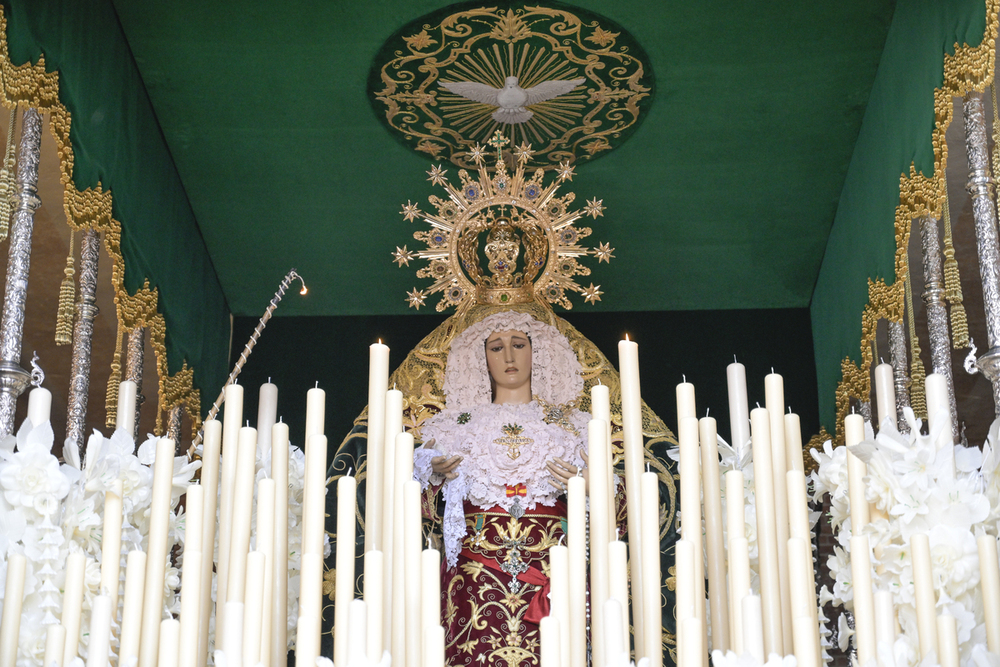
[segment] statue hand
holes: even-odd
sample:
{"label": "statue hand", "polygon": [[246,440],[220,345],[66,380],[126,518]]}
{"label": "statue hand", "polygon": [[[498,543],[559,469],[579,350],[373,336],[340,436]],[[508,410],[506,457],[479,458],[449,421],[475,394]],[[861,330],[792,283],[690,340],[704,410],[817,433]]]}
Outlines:
{"label": "statue hand", "polygon": [[[455,456],[448,458],[444,456],[439,456],[431,459],[432,471],[436,474],[443,475],[446,479],[450,480],[457,477],[456,469],[463,459],[461,456]],[[433,443],[433,439],[429,442]]]}
{"label": "statue hand", "polygon": [[[550,484],[561,490],[567,490],[569,479],[580,474],[586,482],[585,488],[589,490],[589,469],[585,467],[582,468],[558,458],[557,458],[547,464],[547,468],[554,478],[549,480]],[[584,453],[583,457],[586,463],[588,460]]]}

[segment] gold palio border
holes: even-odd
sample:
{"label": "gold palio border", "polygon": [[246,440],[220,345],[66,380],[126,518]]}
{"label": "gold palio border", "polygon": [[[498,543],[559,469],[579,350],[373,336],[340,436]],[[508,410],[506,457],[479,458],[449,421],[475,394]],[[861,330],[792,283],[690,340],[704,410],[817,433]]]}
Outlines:
{"label": "gold palio border", "polygon": [[[78,190],[73,180],[74,155],[70,137],[71,115],[59,98],[58,71],[46,72],[44,54],[34,66],[29,62],[16,67],[10,60],[7,41],[7,18],[0,10],[0,75],[4,107],[32,107],[48,113],[50,129],[55,141],[60,162],[61,180],[64,187],[64,209],[68,225],[77,232],[88,228],[104,233],[104,246],[112,260],[112,280],[120,340],[123,331],[140,327],[149,328],[151,345],[156,356],[158,381],[158,401],[155,434],[163,435],[163,414],[176,406],[185,405],[192,420],[192,438],[201,427],[200,393],[193,385],[193,370],[185,363],[181,371],[171,376],[168,370],[165,342],[165,320],[157,310],[158,290],[149,286],[148,282],[134,295],[129,295],[124,284],[125,265],[120,246],[121,223],[112,217],[112,195],[98,183],[97,187]],[[116,413],[118,381],[120,377],[120,356],[116,353],[109,385],[107,409],[110,414]]]}
{"label": "gold palio border", "polygon": [[995,48],[1000,0],[986,0],[986,23],[983,41],[976,47],[955,44],[955,55],[945,54],[943,60],[943,86],[934,91],[935,125],[932,136],[934,156],[934,173],[929,177],[917,173],[912,162],[908,176],[904,173],[900,179],[900,202],[896,209],[894,226],[896,244],[893,285],[888,285],[880,279],[876,281],[869,280],[869,301],[862,314],[861,367],[846,356],[841,362],[842,378],[836,391],[837,420],[835,434],[837,444],[844,444],[843,421],[850,408],[850,397],[870,401],[871,385],[869,368],[872,361],[872,347],[879,319],[895,322],[903,322],[906,278],[908,274],[908,250],[912,220],[925,215],[940,217],[946,194],[945,170],[947,165],[947,145],[945,135],[953,117],[954,99],[970,92],[984,92],[993,80],[995,68]]}

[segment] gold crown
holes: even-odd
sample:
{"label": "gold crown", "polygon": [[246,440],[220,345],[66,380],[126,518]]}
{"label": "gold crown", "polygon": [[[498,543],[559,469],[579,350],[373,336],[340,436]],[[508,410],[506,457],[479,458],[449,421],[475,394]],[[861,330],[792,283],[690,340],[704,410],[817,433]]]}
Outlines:
{"label": "gold crown", "polygon": [[[415,288],[406,296],[410,306],[419,309],[430,294],[443,294],[435,309],[442,311],[454,305],[462,312],[474,304],[510,305],[537,300],[573,308],[566,291],[579,292],[589,304],[600,300],[600,285],[580,286],[574,276],[588,276],[591,271],[577,260],[589,254],[609,263],[614,249],[604,242],[594,249],[581,246],[579,242],[591,234],[591,228],[573,226],[585,214],[595,219],[603,214],[602,200],[593,199],[581,210],[569,210],[575,196],[572,192],[557,197],[558,187],[574,175],[573,166],[563,161],[556,170],[556,178],[546,185],[542,168],[526,180],[523,167],[532,155],[531,145],[523,143],[512,152],[517,162],[513,175],[509,174],[501,151],[508,141],[498,129],[488,144],[498,151],[492,175],[486,165],[486,148],[477,144],[468,155],[478,166],[478,178],[471,177],[465,169],[458,172],[460,184],[456,187],[446,177],[447,171],[436,165],[428,173],[430,182],[445,188],[448,198],[428,197],[436,213],[421,212],[417,204],[407,202],[401,213],[406,221],[423,220],[431,229],[414,233],[414,238],[427,246],[425,250],[409,251],[405,245],[392,254],[400,267],[418,258],[429,262],[417,271],[417,278],[433,278],[433,284],[424,290]],[[486,273],[480,262],[480,237],[485,233]]]}

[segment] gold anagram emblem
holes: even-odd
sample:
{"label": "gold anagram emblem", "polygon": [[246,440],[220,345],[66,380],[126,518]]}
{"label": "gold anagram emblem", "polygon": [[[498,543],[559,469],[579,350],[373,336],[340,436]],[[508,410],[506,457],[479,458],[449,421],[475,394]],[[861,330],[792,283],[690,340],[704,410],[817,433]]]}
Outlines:
{"label": "gold anagram emblem", "polygon": [[525,429],[521,426],[516,424],[505,424],[501,430],[506,436],[494,440],[495,444],[507,447],[507,456],[515,461],[520,455],[520,448],[533,444],[533,439],[521,435]]}

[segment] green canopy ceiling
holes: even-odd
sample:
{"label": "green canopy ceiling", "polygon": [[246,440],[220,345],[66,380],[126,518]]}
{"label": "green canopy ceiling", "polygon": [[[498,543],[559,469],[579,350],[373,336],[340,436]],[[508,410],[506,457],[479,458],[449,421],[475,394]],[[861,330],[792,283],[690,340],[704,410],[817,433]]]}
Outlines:
{"label": "green canopy ceiling", "polygon": [[[594,268],[593,279],[606,293],[596,309],[649,310],[808,307],[894,9],[891,1],[733,3],[623,0],[613,3],[575,2],[620,24],[647,52],[656,90],[640,126],[622,146],[593,163],[579,164],[576,177],[562,189],[602,199],[608,210],[594,225],[594,238],[614,245],[616,260]],[[405,291],[428,282],[393,264],[390,251],[411,240],[414,228],[398,214],[407,199],[423,203],[434,191],[425,174],[433,162],[401,145],[380,123],[365,92],[371,63],[385,41],[406,23],[448,5],[442,2],[345,3],[304,0],[288,3],[113,0],[115,8],[232,312],[237,315],[260,314],[286,270],[295,266],[310,284],[309,298],[289,300],[281,309],[285,315],[389,314],[406,312]]]}

